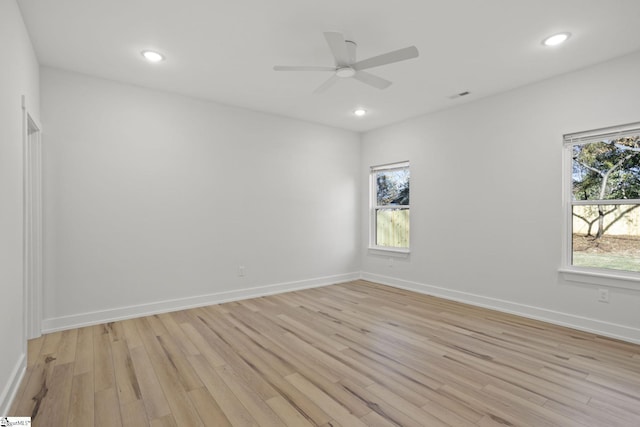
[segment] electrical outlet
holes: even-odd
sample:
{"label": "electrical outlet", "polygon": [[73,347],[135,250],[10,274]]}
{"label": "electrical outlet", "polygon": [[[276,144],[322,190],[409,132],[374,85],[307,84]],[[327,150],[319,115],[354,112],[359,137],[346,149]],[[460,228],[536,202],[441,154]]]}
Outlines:
{"label": "electrical outlet", "polygon": [[240,277],[244,277],[245,275],[245,266],[241,265],[239,266],[238,267],[238,276]]}
{"label": "electrical outlet", "polygon": [[600,302],[609,303],[609,291],[610,290],[601,288],[599,289],[598,290],[598,301]]}
{"label": "electrical outlet", "polygon": [[393,257],[389,257],[388,260],[388,265],[389,267],[393,267],[394,265],[394,261]]}

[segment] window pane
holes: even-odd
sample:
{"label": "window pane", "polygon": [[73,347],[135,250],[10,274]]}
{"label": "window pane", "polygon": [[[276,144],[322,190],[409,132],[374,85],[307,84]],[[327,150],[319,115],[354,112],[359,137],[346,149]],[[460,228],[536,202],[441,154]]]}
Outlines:
{"label": "window pane", "polygon": [[376,180],[377,206],[394,205],[409,205],[409,168],[405,169],[389,170],[384,170],[376,172],[375,176]]}
{"label": "window pane", "polygon": [[401,248],[409,248],[409,209],[378,209],[376,212],[376,246],[383,246]]}
{"label": "window pane", "polygon": [[640,271],[640,205],[597,205],[573,206],[572,245],[572,264],[577,266],[632,271]]}
{"label": "window pane", "polygon": [[633,136],[596,142],[573,146],[572,159],[572,195],[574,200],[598,200],[631,199],[640,198],[640,136]]}

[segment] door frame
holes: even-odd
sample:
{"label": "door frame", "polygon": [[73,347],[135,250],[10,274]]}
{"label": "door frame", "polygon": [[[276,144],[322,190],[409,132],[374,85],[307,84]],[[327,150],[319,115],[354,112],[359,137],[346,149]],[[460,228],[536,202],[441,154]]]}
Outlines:
{"label": "door frame", "polygon": [[43,214],[42,191],[42,158],[41,127],[37,120],[30,114],[23,94],[22,99],[23,121],[23,263],[24,335],[26,339],[38,338],[42,334],[43,280]]}

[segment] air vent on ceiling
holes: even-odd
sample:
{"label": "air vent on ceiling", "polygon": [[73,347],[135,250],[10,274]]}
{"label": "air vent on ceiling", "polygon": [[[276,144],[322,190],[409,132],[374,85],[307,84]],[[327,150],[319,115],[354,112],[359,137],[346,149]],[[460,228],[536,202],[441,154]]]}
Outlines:
{"label": "air vent on ceiling", "polygon": [[471,93],[468,91],[465,91],[449,96],[449,99],[454,99],[465,96],[469,95]]}

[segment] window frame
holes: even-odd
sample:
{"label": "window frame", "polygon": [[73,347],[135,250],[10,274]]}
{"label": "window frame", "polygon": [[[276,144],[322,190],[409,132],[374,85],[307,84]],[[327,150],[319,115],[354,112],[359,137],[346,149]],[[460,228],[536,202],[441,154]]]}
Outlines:
{"label": "window frame", "polygon": [[[411,240],[411,228],[409,228],[409,244],[406,248],[402,247],[383,246],[377,245],[377,217],[376,212],[381,209],[402,209],[411,212],[410,205],[383,205],[381,206],[377,204],[377,184],[376,173],[382,171],[407,169],[410,175],[410,161],[402,161],[381,165],[371,166],[369,172],[369,208],[370,214],[369,245],[369,249],[375,251],[382,251],[387,253],[406,254],[410,254]],[[409,188],[410,199],[411,201],[411,185]],[[409,215],[409,225],[411,222]]]}
{"label": "window frame", "polygon": [[627,205],[640,204],[640,199],[580,200],[573,200],[573,184],[572,180],[573,162],[573,147],[577,145],[583,145],[608,139],[640,134],[640,121],[632,124],[596,129],[588,131],[563,135],[562,200],[564,217],[563,226],[563,238],[561,266],[559,270],[566,280],[594,285],[640,290],[640,272],[573,265],[573,207],[583,205]]}

